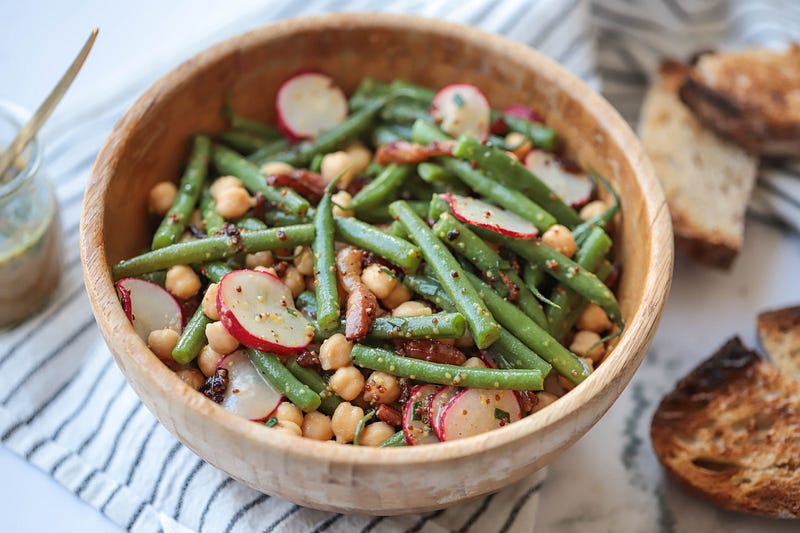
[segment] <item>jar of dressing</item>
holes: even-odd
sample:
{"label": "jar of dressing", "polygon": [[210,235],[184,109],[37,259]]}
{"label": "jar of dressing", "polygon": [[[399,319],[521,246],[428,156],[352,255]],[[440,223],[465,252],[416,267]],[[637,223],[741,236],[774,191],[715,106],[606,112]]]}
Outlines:
{"label": "jar of dressing", "polygon": [[[60,228],[57,204],[52,188],[40,169],[42,159],[41,146],[35,138],[12,165],[6,176],[0,179],[0,328],[8,327],[20,322],[42,307],[54,291],[60,281],[62,261]],[[0,150],[9,145],[28,118],[28,114],[15,105],[0,101]]]}

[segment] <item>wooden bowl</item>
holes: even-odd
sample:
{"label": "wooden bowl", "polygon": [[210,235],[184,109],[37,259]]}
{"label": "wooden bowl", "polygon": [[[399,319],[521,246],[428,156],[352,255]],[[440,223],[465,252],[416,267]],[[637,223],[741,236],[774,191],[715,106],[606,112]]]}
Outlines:
{"label": "wooden bowl", "polygon": [[[142,95],[114,129],[97,158],[85,196],[81,225],[81,251],[86,286],[97,322],[120,368],[142,400],[168,430],[205,460],[251,487],[315,508],[345,512],[396,514],[434,510],[501,489],[541,468],[583,435],[605,413],[627,384],[646,353],[662,312],[671,279],[673,251],[670,221],[663,194],[633,132],[608,103],[560,66],[521,44],[468,27],[396,14],[338,14],[286,21],[241,35],[208,49],[174,69]],[[616,236],[618,256],[625,268],[618,294],[627,328],[607,360],[581,385],[553,405],[521,421],[484,435],[436,445],[383,449],[345,446],[286,436],[229,413],[187,386],[154,356],[135,333],[116,296],[109,265],[147,248],[151,238],[147,212],[147,192],[156,181],[177,179],[188,152],[187,137],[194,132],[222,130],[225,126],[221,111],[226,94],[232,93],[234,108],[247,115],[275,120],[273,104],[278,84],[294,72],[316,68],[335,77],[346,91],[352,91],[366,75],[384,80],[405,79],[435,88],[457,81],[480,85],[495,107],[520,102],[532,104],[557,131],[576,160],[612,180],[622,197],[622,222]]]}

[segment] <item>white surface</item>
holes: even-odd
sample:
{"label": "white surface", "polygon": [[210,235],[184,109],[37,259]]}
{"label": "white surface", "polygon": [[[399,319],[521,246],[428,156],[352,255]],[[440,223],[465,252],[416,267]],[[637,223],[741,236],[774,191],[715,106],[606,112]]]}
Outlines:
{"label": "white surface", "polygon": [[[671,524],[684,531],[725,527],[732,531],[788,531],[793,524],[745,518],[721,512],[703,502],[689,497],[672,482],[663,483],[663,475],[650,450],[646,429],[658,398],[682,375],[734,334],[740,334],[749,346],[755,343],[755,316],[760,309],[800,302],[800,281],[795,274],[800,263],[800,241],[753,221],[748,222],[745,252],[730,273],[719,273],[685,262],[678,263],[672,295],[649,360],[612,410],[587,436],[554,463],[544,491],[537,531],[582,531],[624,523],[623,531],[650,531]],[[4,31],[0,33],[0,96],[34,109],[52,87],[95,24],[102,28],[95,49],[79,79],[55,114],[50,132],[54,133],[86,104],[112,97],[111,88],[137,81],[139,90],[156,77],[152,75],[142,83],[142,74],[158,64],[156,75],[169,69],[182,59],[229,33],[230,21],[241,21],[258,1],[220,3],[211,1],[159,2],[155,0],[116,4],[95,0],[83,2],[4,2]],[[0,446],[0,470],[7,482],[0,485],[0,513],[5,531],[115,531],[117,527],[52,480]],[[244,24],[257,25],[255,19]]]}

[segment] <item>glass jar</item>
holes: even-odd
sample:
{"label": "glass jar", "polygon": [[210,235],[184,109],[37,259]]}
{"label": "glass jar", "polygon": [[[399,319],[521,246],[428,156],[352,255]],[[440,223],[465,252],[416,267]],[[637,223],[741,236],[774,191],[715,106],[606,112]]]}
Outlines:
{"label": "glass jar", "polygon": [[[8,327],[18,323],[32,314],[45,304],[57,286],[61,276],[62,261],[60,228],[57,204],[51,185],[40,170],[42,158],[41,148],[38,140],[34,139],[12,165],[4,179],[0,179],[0,328]],[[0,150],[9,145],[30,115],[16,105],[0,101]]]}

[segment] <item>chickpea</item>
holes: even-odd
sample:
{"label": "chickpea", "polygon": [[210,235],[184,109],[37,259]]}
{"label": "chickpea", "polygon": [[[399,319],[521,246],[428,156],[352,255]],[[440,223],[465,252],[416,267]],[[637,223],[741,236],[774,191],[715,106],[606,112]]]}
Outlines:
{"label": "chickpea", "polygon": [[329,370],[341,368],[350,365],[350,353],[353,347],[353,343],[347,340],[345,336],[340,333],[336,333],[324,341],[320,347],[319,354],[320,364],[323,370]]}
{"label": "chickpea", "polygon": [[270,274],[278,278],[276,270],[272,267],[268,267],[259,265],[254,267],[253,270],[261,272],[265,272]]}
{"label": "chickpea", "polygon": [[361,143],[356,141],[348,145],[345,149],[346,153],[350,156],[352,167],[356,173],[364,171],[369,165],[372,159],[372,152]]}
{"label": "chickpea", "polygon": [[240,218],[246,214],[252,205],[252,201],[250,196],[246,190],[242,188],[231,187],[221,192],[216,200],[216,209],[219,214],[227,219],[236,219]]}
{"label": "chickpea", "polygon": [[273,426],[273,429],[276,429],[286,433],[294,435],[299,437],[302,436],[302,431],[299,425],[291,421],[285,420],[279,420],[277,424]]}
{"label": "chickpea", "polygon": [[402,283],[397,283],[395,287],[389,295],[382,299],[383,306],[388,309],[393,309],[405,302],[409,301],[412,297],[411,291]]}
{"label": "chickpea", "polygon": [[244,189],[244,186],[240,179],[233,176],[223,176],[218,178],[214,181],[209,189],[210,193],[215,200],[217,200],[222,192],[230,188],[237,188]]}
{"label": "chickpea", "polygon": [[469,331],[470,330],[466,330],[464,334],[460,337],[454,340],[454,344],[456,347],[464,349],[474,347],[474,339]]}
{"label": "chickpea", "polygon": [[173,182],[163,181],[156,184],[150,189],[149,196],[149,207],[151,212],[159,216],[163,216],[167,213],[174,203],[177,196],[177,187]]}
{"label": "chickpea", "polygon": [[485,362],[481,358],[477,357],[469,357],[461,366],[465,367],[474,368],[486,368],[487,366]]}
{"label": "chickpea", "polygon": [[359,369],[353,366],[346,366],[338,369],[335,372],[330,378],[328,383],[329,387],[343,399],[347,401],[353,400],[363,391],[365,383],[364,378]]}
{"label": "chickpea", "polygon": [[516,132],[511,132],[506,135],[505,140],[506,145],[510,147],[513,153],[514,153],[518,160],[522,160],[532,151],[532,144],[523,134]]}
{"label": "chickpea", "polygon": [[202,307],[204,315],[212,320],[219,320],[218,310],[216,305],[219,287],[217,283],[211,283],[208,287],[204,295],[202,302]]}
{"label": "chickpea", "polygon": [[532,412],[537,412],[541,410],[556,401],[558,398],[557,396],[551,393],[543,391],[535,392],[539,402],[533,407]]}
{"label": "chickpea", "polygon": [[289,266],[284,273],[283,280],[284,284],[288,287],[291,292],[293,297],[295,298],[305,290],[305,280],[303,275],[299,272],[297,268],[293,266]]}
{"label": "chickpea", "polygon": [[304,419],[302,411],[292,403],[288,401],[283,401],[277,408],[275,414],[276,418],[280,421],[287,421],[295,423],[299,428],[303,423],[303,419]]}
{"label": "chickpea", "polygon": [[599,362],[605,354],[605,348],[603,343],[600,343],[601,338],[599,334],[595,332],[586,330],[580,330],[575,335],[572,342],[569,347],[570,351],[582,357],[589,357],[595,362]]}
{"label": "chickpea", "polygon": [[578,319],[576,323],[577,328],[581,330],[589,330],[597,333],[601,333],[611,328],[612,324],[606,313],[601,307],[594,303],[590,303],[586,307]]}
{"label": "chickpea", "polygon": [[368,378],[364,386],[364,392],[363,397],[364,401],[373,404],[386,404],[394,402],[400,397],[401,391],[400,383],[396,377],[390,374],[379,371],[374,371]]}
{"label": "chickpea", "polygon": [[395,433],[395,429],[389,424],[383,421],[377,421],[362,428],[359,439],[359,445],[368,446],[378,446]]}
{"label": "chickpea", "polygon": [[595,200],[584,205],[581,209],[579,213],[580,218],[585,221],[607,210],[609,206],[605,202],[601,200]]}
{"label": "chickpea", "polygon": [[202,373],[198,370],[193,368],[184,368],[186,369],[181,369],[176,372],[176,375],[182,380],[190,387],[196,390],[200,388],[205,382],[205,378]]}
{"label": "chickpea", "polygon": [[333,431],[331,425],[331,417],[328,416],[318,411],[314,411],[305,415],[301,427],[303,436],[316,440],[325,441],[329,441],[333,436]]}
{"label": "chickpea", "polygon": [[506,150],[505,153],[509,158],[515,161],[519,162],[519,158],[515,153],[515,152],[508,150]]}
{"label": "chickpea", "polygon": [[213,322],[205,326],[205,331],[209,346],[216,352],[222,354],[228,354],[237,349],[239,345],[239,341],[232,336],[221,322]]}
{"label": "chickpea", "polygon": [[571,258],[574,254],[577,248],[574,238],[569,229],[562,225],[558,224],[554,224],[544,232],[541,238],[541,242],[567,257]]}
{"label": "chickpea", "polygon": [[166,275],[165,288],[178,299],[187,299],[197,294],[201,287],[201,280],[193,270],[187,265],[175,265],[168,269]]}
{"label": "chickpea", "polygon": [[294,251],[295,257],[293,261],[296,269],[304,276],[312,276],[314,273],[314,256],[309,246],[297,246]]}
{"label": "chickpea", "polygon": [[161,328],[163,329],[154,330],[150,332],[147,343],[149,347],[158,358],[165,362],[173,362],[172,352],[176,345],[180,336],[176,331],[168,328]]}
{"label": "chickpea", "polygon": [[353,210],[341,208],[349,206],[352,201],[352,196],[346,190],[340,190],[332,195],[331,198],[333,204],[332,211],[334,216],[349,217],[353,217],[355,213]]}
{"label": "chickpea", "polygon": [[225,356],[213,350],[209,345],[205,345],[200,351],[197,357],[197,364],[203,374],[207,377],[213,376],[217,368],[219,363]]}
{"label": "chickpea", "polygon": [[202,215],[199,209],[194,209],[191,213],[188,220],[188,224],[190,224],[197,228],[205,228],[205,224],[203,220]]}
{"label": "chickpea", "polygon": [[261,172],[268,176],[273,175],[287,175],[291,174],[295,167],[284,162],[278,161],[271,161],[264,163],[261,167]]}
{"label": "chickpea", "polygon": [[362,408],[353,405],[348,402],[342,402],[335,410],[331,420],[331,426],[337,442],[345,444],[351,442],[354,437],[357,424],[364,417],[364,412]]}
{"label": "chickpea", "polygon": [[567,380],[564,376],[558,374],[557,381],[560,387],[564,389],[565,391],[569,391],[573,389],[576,385]]}
{"label": "chickpea", "polygon": [[320,170],[321,174],[325,181],[329,183],[335,178],[344,172],[344,173],[337,184],[339,188],[345,188],[352,180],[356,173],[351,156],[346,151],[338,151],[327,154],[322,158]]}
{"label": "chickpea", "polygon": [[361,277],[362,281],[373,294],[378,298],[385,298],[389,296],[398,283],[396,278],[386,268],[379,264],[373,263],[363,270]]}
{"label": "chickpea", "polygon": [[432,309],[423,303],[418,301],[411,300],[403,303],[396,307],[392,312],[392,316],[397,317],[404,317],[426,315],[432,314]]}
{"label": "chickpea", "polygon": [[594,362],[591,358],[587,357],[583,357],[581,358],[590,370],[590,372],[595,370],[594,369]]}
{"label": "chickpea", "polygon": [[272,251],[259,251],[261,252],[252,253],[245,255],[245,266],[249,269],[254,269],[259,266],[266,267],[271,267],[274,263],[274,256]]}

